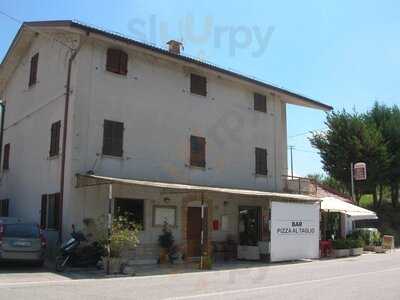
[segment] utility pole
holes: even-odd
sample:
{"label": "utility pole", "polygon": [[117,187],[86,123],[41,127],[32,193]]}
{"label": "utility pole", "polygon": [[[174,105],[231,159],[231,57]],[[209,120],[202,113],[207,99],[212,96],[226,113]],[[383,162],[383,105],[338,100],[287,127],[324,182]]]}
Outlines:
{"label": "utility pole", "polygon": [[292,181],[294,177],[293,168],[293,149],[296,147],[292,146],[289,146],[290,151],[291,163],[291,173]]}

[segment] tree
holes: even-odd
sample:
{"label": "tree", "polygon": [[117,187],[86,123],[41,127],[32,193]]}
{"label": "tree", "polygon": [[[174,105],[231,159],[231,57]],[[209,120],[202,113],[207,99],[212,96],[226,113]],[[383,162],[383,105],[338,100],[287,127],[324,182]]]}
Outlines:
{"label": "tree", "polygon": [[[391,199],[394,207],[398,206],[399,196],[400,172],[400,110],[398,106],[389,107],[383,104],[380,104],[376,102],[371,110],[366,115],[366,120],[370,125],[374,126],[379,130],[386,145],[388,154],[388,167],[385,174],[385,183],[389,185],[391,189]],[[381,185],[380,190],[381,192],[383,188]]]}
{"label": "tree", "polygon": [[362,161],[367,164],[368,172],[367,180],[362,182],[357,182],[356,197],[357,204],[362,193],[371,193],[376,195],[377,186],[382,183],[385,179],[380,170],[386,170],[388,165],[388,158],[387,149],[381,134],[377,127],[370,123],[366,122],[365,116],[355,113],[351,114],[344,111],[328,113],[325,124],[328,128],[327,133],[314,133],[310,139],[311,144],[319,150],[324,170],[332,177],[345,186],[347,190],[351,191],[351,177],[350,164],[355,162]]}

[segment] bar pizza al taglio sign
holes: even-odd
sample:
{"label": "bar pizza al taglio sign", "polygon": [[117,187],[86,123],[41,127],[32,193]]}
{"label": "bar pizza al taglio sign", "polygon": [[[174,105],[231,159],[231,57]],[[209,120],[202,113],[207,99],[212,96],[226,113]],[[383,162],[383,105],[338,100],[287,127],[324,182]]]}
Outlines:
{"label": "bar pizza al taglio sign", "polygon": [[312,235],[316,233],[316,227],[314,223],[315,222],[309,221],[296,220],[294,221],[283,221],[279,222],[279,224],[276,229],[276,233],[279,235]]}

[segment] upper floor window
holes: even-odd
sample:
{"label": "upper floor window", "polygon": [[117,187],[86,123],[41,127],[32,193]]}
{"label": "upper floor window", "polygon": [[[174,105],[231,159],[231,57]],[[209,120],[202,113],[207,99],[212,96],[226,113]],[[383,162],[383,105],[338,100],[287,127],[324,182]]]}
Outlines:
{"label": "upper floor window", "polygon": [[60,226],[60,213],[61,195],[59,192],[54,194],[46,194],[42,195],[41,204],[41,228],[46,229],[59,230]]}
{"label": "upper floor window", "polygon": [[109,48],[107,51],[107,53],[106,70],[117,74],[125,75],[127,74],[128,54],[123,51],[122,50]]}
{"label": "upper floor window", "polygon": [[263,113],[267,112],[267,104],[266,97],[265,95],[257,94],[259,93],[254,93],[254,110],[256,111],[265,112]]}
{"label": "upper floor window", "polygon": [[201,167],[205,167],[206,163],[206,151],[205,144],[206,146],[206,141],[204,137],[192,136],[190,138],[190,165],[192,166]]}
{"label": "upper floor window", "polygon": [[50,145],[49,156],[51,157],[55,156],[59,154],[60,146],[59,148],[60,141],[60,137],[61,121],[57,121],[51,125],[51,132]]}
{"label": "upper floor window", "polygon": [[35,84],[36,84],[37,80],[38,61],[39,57],[39,53],[37,53],[31,58],[30,65],[29,83],[29,87]]}
{"label": "upper floor window", "polygon": [[194,74],[190,74],[190,92],[193,94],[195,94],[203,96],[207,96],[207,79],[206,77]]}
{"label": "upper floor window", "polygon": [[114,121],[104,120],[103,139],[103,149],[102,151],[103,155],[107,155],[121,157],[123,154],[123,135],[124,125],[122,122],[118,122]]}
{"label": "upper floor window", "polygon": [[267,157],[267,150],[262,148],[255,148],[255,173],[259,175],[266,175],[268,174]]}
{"label": "upper floor window", "polygon": [[10,143],[9,143],[4,146],[3,163],[3,170],[9,170],[10,151]]}

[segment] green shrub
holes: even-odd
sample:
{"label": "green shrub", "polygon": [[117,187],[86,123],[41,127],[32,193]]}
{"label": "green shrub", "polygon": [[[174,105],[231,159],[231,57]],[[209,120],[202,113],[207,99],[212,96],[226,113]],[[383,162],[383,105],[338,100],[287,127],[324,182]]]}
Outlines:
{"label": "green shrub", "polygon": [[333,240],[332,243],[332,248],[335,249],[339,249],[337,250],[344,249],[349,249],[349,244],[347,240],[343,239],[336,239],[338,240]]}
{"label": "green shrub", "polygon": [[363,248],[364,246],[364,241],[360,238],[356,239],[348,239],[347,242],[349,246],[349,248]]}

